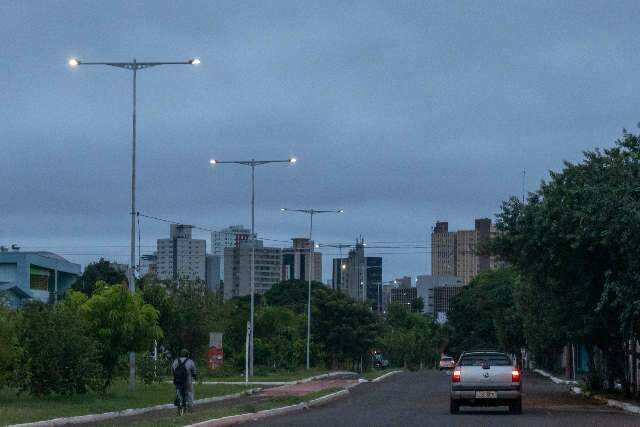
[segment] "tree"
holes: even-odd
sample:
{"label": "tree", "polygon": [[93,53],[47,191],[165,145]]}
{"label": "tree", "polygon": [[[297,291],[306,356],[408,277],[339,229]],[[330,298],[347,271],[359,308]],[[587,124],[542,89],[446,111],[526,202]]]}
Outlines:
{"label": "tree", "polygon": [[[582,162],[576,164],[565,162],[562,172],[552,172],[550,182],[543,182],[539,190],[530,194],[526,204],[514,199],[504,202],[497,224],[500,233],[492,246],[494,251],[518,270],[523,280],[521,299],[532,304],[524,307],[524,326],[528,344],[536,348],[536,356],[550,359],[558,343],[580,343],[590,349],[592,373],[596,369],[594,357],[596,350],[604,355],[609,386],[613,386],[614,377],[623,378],[624,341],[636,338],[640,308],[640,223],[637,219],[640,208],[640,192],[637,185],[640,174],[640,141],[637,136],[625,132],[623,139],[616,142],[614,148],[585,152]],[[541,336],[540,328],[549,336]]]}
{"label": "tree", "polygon": [[90,325],[82,316],[78,316],[80,307],[86,300],[85,295],[77,294],[69,297],[55,306],[38,302],[31,302],[24,307],[19,314],[17,329],[18,339],[21,346],[16,367],[17,371],[16,380],[20,391],[26,391],[39,396],[54,393],[62,395],[81,393],[96,389],[102,375],[102,370],[98,362],[97,342],[93,338],[90,332]]}
{"label": "tree", "polygon": [[422,313],[424,310],[424,300],[420,297],[411,300],[410,304],[411,308],[411,311],[417,313]]}
{"label": "tree", "polygon": [[289,308],[276,306],[266,306],[260,308],[256,313],[255,350],[255,362],[275,369],[285,369],[292,370],[304,363],[306,346],[306,317],[296,313]]}
{"label": "tree", "polygon": [[[162,331],[158,324],[158,311],[148,304],[144,304],[139,294],[132,295],[127,288],[121,285],[109,285],[104,282],[99,281],[91,298],[87,299],[81,307],[82,313],[91,325],[91,331],[98,344],[99,360],[104,370],[105,374],[102,390],[106,390],[112,382],[117,365],[121,357],[129,352],[136,352],[150,349],[153,340],[162,337]],[[77,298],[73,291],[70,297]]]}
{"label": "tree", "polygon": [[209,340],[209,333],[220,329],[222,325],[220,317],[221,308],[218,296],[207,288],[205,284],[183,282],[169,293],[170,314],[165,330],[165,340],[174,355],[184,348],[189,350],[193,357],[205,356]]}
{"label": "tree", "polygon": [[127,278],[125,273],[118,269],[109,261],[102,258],[99,261],[89,264],[85,269],[83,273],[72,286],[73,289],[84,293],[88,296],[91,296],[95,290],[97,282],[102,281],[111,284],[127,284]]}
{"label": "tree", "polygon": [[422,366],[433,366],[444,346],[441,330],[431,317],[409,311],[403,306],[399,304],[391,304],[387,310],[383,332],[380,338],[380,345],[393,365],[416,369]]}
{"label": "tree", "polygon": [[475,277],[467,287],[463,288],[459,294],[452,298],[448,315],[448,322],[452,330],[449,343],[449,351],[456,353],[467,350],[493,348],[511,353],[519,353],[524,341],[522,322],[519,309],[516,305],[514,296],[518,278],[516,273],[510,269],[500,269],[494,271],[484,272]]}
{"label": "tree", "polygon": [[0,297],[0,390],[5,386],[9,385],[13,376],[13,372],[16,367],[17,354],[19,350],[16,333],[15,317],[13,313],[4,306]]}
{"label": "tree", "polygon": [[344,294],[324,288],[313,291],[312,302],[312,338],[316,346],[315,356],[324,359],[325,365],[329,367],[336,367],[342,363],[349,362],[354,363],[362,359],[366,361],[371,350],[375,348],[377,338],[380,332],[381,328],[378,318],[365,303],[356,302]]}

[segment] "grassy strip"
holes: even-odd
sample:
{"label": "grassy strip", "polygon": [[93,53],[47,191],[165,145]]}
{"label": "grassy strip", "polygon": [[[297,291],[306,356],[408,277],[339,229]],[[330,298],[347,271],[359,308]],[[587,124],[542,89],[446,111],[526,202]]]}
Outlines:
{"label": "grassy strip", "polygon": [[[280,382],[287,381],[295,381],[314,376],[328,373],[327,369],[317,368],[312,368],[308,370],[302,369],[291,371],[276,371],[256,376],[251,377],[249,381],[255,381],[259,382],[268,381]],[[244,381],[244,375],[239,374],[232,376],[211,376],[207,375],[203,380],[210,381]]]}
{"label": "grassy strip", "polygon": [[[129,391],[126,382],[120,381],[114,384],[108,393],[102,396],[94,393],[72,396],[51,396],[38,398],[27,395],[17,396],[15,391],[6,389],[0,391],[0,425],[6,425],[64,417],[108,412],[134,408],[140,408],[173,402],[175,395],[175,388],[173,384],[138,385],[134,391]],[[243,386],[231,385],[209,385],[201,384],[196,386],[196,398],[199,399],[235,393],[247,389]]]}
{"label": "grassy strip", "polygon": [[[189,413],[181,417],[175,416],[159,418],[152,420],[135,422],[127,425],[138,427],[166,427],[181,426],[223,417],[248,413],[255,413],[264,410],[294,405],[305,401],[309,401],[335,392],[341,390],[340,388],[330,388],[299,396],[279,396],[254,403],[246,403],[206,410],[197,410],[193,413]],[[113,426],[122,425],[114,422]]]}

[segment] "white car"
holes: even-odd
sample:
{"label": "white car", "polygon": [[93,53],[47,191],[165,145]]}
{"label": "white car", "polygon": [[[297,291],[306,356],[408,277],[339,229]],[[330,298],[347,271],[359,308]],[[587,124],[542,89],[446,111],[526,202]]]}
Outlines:
{"label": "white car", "polygon": [[506,353],[492,351],[463,352],[451,375],[450,402],[450,413],[455,414],[459,413],[460,406],[508,406],[511,413],[518,414],[522,413],[521,375],[520,371],[514,367],[511,359]]}
{"label": "white car", "polygon": [[442,356],[439,362],[439,369],[440,371],[445,370],[450,370],[454,368],[455,366],[455,361],[452,357],[446,356]]}

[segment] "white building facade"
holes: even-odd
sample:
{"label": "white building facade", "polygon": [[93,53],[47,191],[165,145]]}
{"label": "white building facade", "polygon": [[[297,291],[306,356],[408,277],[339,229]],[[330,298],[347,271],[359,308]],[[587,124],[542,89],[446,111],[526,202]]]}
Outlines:
{"label": "white building facade", "polygon": [[200,281],[205,282],[207,277],[206,264],[206,240],[202,239],[192,239],[192,230],[193,226],[180,224],[171,224],[170,233],[170,239],[157,239],[157,275],[160,280],[177,280]]}

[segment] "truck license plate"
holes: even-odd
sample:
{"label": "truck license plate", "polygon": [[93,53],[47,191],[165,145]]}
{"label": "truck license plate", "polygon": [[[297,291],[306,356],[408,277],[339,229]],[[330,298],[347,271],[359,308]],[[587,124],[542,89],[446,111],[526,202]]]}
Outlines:
{"label": "truck license plate", "polygon": [[497,392],[495,391],[476,391],[476,396],[474,397],[481,399],[497,399]]}

